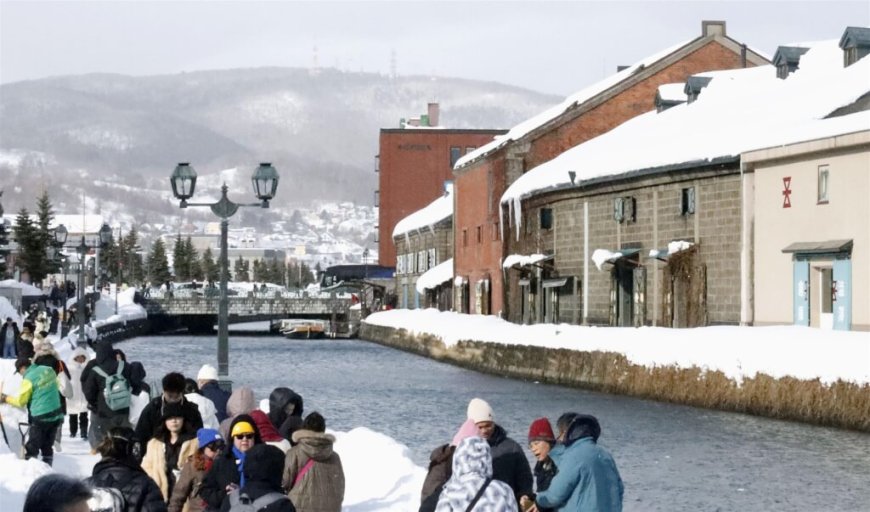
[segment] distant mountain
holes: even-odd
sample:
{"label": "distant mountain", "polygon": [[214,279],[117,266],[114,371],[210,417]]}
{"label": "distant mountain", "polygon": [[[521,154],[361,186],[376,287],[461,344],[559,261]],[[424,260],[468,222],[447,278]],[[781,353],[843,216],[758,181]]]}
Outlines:
{"label": "distant mountain", "polygon": [[372,159],[378,150],[378,129],[398,127],[399,119],[423,114],[430,100],[441,104],[441,124],[453,128],[508,128],[558,102],[562,98],[496,83],[461,79],[411,76],[394,78],[368,73],[350,73],[331,69],[259,68],[138,77],[103,74],[58,77],[0,85],[0,188],[6,189],[4,208],[10,213],[30,204],[43,185],[49,187],[55,204],[71,208],[80,203],[81,192],[102,203],[113,202],[129,210],[167,214],[174,207],[168,197],[168,176],[178,161],[191,161],[204,182],[216,182],[216,171],[238,167],[243,180],[260,161],[271,161],[283,178],[275,206],[307,201],[336,200],[370,203],[377,181]]}

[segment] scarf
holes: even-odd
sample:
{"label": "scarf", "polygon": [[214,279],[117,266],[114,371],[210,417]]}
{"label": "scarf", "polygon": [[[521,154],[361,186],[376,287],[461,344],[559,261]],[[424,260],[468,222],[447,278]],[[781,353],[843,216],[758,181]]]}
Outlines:
{"label": "scarf", "polygon": [[240,488],[244,488],[245,484],[244,465],[246,456],[244,451],[243,453],[234,446],[233,445],[232,451],[236,459],[237,466],[240,476]]}

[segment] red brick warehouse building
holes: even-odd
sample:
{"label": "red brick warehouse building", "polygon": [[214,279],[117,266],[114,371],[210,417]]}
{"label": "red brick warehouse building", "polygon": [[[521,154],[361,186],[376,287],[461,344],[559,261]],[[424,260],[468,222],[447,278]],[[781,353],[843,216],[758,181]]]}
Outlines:
{"label": "red brick warehouse building", "polygon": [[610,130],[636,116],[654,109],[660,85],[686,82],[687,77],[701,72],[754,66],[769,63],[767,58],[726,35],[725,21],[703,21],[700,36],[652,55],[632,66],[621,66],[616,73],[571,95],[563,102],[512,128],[507,135],[482,147],[460,160],[455,167],[454,248],[454,282],[462,284],[455,289],[454,307],[461,312],[484,314],[504,314],[503,261],[505,257],[502,237],[510,234],[501,230],[500,199],[505,190],[525,172],[554,158],[563,152]]}
{"label": "red brick warehouse building", "polygon": [[378,163],[379,167],[379,186],[376,203],[379,208],[378,239],[379,265],[396,266],[396,253],[392,235],[395,225],[402,219],[427,205],[444,194],[444,182],[453,179],[452,167],[460,157],[493,140],[494,136],[506,133],[506,130],[486,129],[452,129],[438,127],[439,109],[438,104],[430,103],[427,116],[411,120],[401,128],[380,130]]}

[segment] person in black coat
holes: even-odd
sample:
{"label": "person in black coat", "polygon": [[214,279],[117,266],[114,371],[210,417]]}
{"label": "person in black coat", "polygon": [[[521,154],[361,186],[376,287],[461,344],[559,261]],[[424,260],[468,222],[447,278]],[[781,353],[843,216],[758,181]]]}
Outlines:
{"label": "person in black coat", "polygon": [[183,375],[176,372],[165,374],[162,380],[163,391],[162,395],[151,400],[142,411],[136,426],[135,436],[138,446],[137,454],[140,458],[145,456],[148,442],[155,434],[156,429],[163,423],[163,408],[168,404],[180,404],[185,426],[195,431],[203,427],[203,421],[197,405],[189,401],[184,397],[185,379]]}
{"label": "person in black coat", "polygon": [[93,467],[92,476],[85,481],[92,487],[114,488],[120,491],[126,502],[125,512],[165,512],[167,508],[157,484],[151,479],[137,463],[133,454],[133,430],[128,428],[112,428],[96,448],[103,458]]}
{"label": "person in black coat", "polygon": [[18,357],[18,342],[20,335],[20,331],[16,322],[11,317],[7,317],[5,322],[0,329],[0,357],[14,359]]}
{"label": "person in black coat", "polygon": [[[81,375],[82,390],[91,413],[90,429],[88,436],[91,447],[95,448],[110,429],[117,427],[130,427],[129,418],[129,408],[125,408],[114,411],[109,408],[105,401],[104,390],[106,379],[93,369],[98,366],[107,375],[114,375],[118,368],[119,362],[115,357],[112,344],[107,341],[101,341],[96,346],[96,357],[87,364]],[[130,368],[125,364],[121,374],[129,382],[131,378]]]}
{"label": "person in black coat", "polygon": [[215,406],[218,422],[222,422],[229,417],[227,411],[227,404],[231,393],[219,387],[217,370],[212,366],[207,364],[202,366],[197,375],[197,384],[201,394],[212,401]]}
{"label": "person in black coat", "polygon": [[267,444],[254,445],[247,453],[244,470],[246,481],[245,486],[240,489],[239,496],[248,499],[251,503],[268,494],[273,494],[273,501],[264,507],[257,509],[262,512],[296,512],[296,509],[290,499],[285,494],[282,488],[282,475],[284,470],[285,456],[281,449]]}
{"label": "person in black coat", "polygon": [[[231,423],[229,430],[230,434],[225,451],[216,457],[211,468],[204,476],[199,495],[203,498],[207,505],[206,512],[227,512],[230,507],[230,499],[227,492],[246,486],[247,482],[243,481],[241,472],[247,467],[246,460],[246,454],[252,447],[263,443],[255,422],[252,417],[246,414],[240,414]],[[283,467],[278,475],[283,476]]]}
{"label": "person in black coat", "polygon": [[492,410],[488,403],[481,399],[475,398],[469,402],[467,417],[475,422],[478,429],[478,435],[487,441],[491,449],[492,461],[492,478],[508,484],[514,493],[519,504],[521,496],[531,496],[533,491],[533,479],[530,467],[521,447],[517,442],[507,436],[506,431],[499,425],[495,423]]}
{"label": "person in black coat", "polygon": [[302,417],[304,409],[302,397],[289,388],[284,387],[274,388],[269,397],[269,402],[270,406],[268,416],[272,424],[278,431],[281,436],[290,441],[291,445],[297,444],[292,439],[292,433],[301,428],[303,421]]}

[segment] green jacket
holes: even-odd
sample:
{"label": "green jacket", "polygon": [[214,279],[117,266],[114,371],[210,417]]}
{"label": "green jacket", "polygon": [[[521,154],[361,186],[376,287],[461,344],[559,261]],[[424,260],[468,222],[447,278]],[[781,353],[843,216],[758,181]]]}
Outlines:
{"label": "green jacket", "polygon": [[32,419],[45,423],[51,423],[63,420],[59,389],[57,383],[57,376],[53,369],[45,366],[33,364],[26,371],[17,397],[7,397],[6,402],[17,407],[28,407]]}

